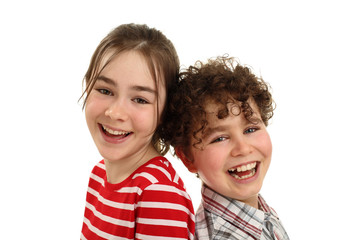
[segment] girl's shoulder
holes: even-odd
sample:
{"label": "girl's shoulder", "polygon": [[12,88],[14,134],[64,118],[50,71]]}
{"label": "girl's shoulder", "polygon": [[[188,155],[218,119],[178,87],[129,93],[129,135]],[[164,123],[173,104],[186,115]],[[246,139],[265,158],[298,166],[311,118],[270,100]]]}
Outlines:
{"label": "girl's shoulder", "polygon": [[165,157],[161,156],[158,156],[151,159],[135,171],[132,176],[132,180],[136,181],[143,182],[147,185],[156,184],[161,184],[178,186],[183,188],[183,183],[182,181],[169,161]]}
{"label": "girl's shoulder", "polygon": [[139,201],[166,202],[172,204],[177,204],[185,206],[190,212],[193,211],[190,195],[187,192],[184,187],[184,183],[174,169],[171,164],[166,158],[162,157],[157,157],[150,160],[140,168],[138,173],[134,174],[134,179],[139,181],[138,186],[142,186],[142,192],[139,197]]}
{"label": "girl's shoulder", "polygon": [[91,172],[91,175],[95,175],[99,177],[100,178],[104,178],[106,175],[106,170],[104,160],[102,160],[98,162],[93,168]]}

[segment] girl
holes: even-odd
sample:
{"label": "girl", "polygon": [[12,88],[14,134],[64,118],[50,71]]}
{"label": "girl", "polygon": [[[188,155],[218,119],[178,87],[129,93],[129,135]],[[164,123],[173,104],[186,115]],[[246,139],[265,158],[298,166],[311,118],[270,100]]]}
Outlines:
{"label": "girl", "polygon": [[87,124],[93,139],[100,153],[104,159],[97,164],[91,173],[87,195],[84,221],[80,239],[193,239],[194,229],[194,214],[191,200],[184,188],[183,183],[167,159],[163,157],[170,146],[161,143],[157,129],[167,105],[166,101],[168,89],[176,82],[179,69],[179,60],[173,44],[159,31],[145,25],[127,24],[118,27],[109,33],[101,42],[92,57],[89,68],[84,79],[86,85],[84,106]]}

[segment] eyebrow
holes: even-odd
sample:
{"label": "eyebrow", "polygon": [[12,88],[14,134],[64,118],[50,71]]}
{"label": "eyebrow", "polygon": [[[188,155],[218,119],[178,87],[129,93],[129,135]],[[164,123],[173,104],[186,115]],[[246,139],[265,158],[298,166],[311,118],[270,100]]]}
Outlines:
{"label": "eyebrow", "polygon": [[204,139],[210,136],[211,135],[215,132],[223,131],[227,129],[229,127],[225,126],[219,126],[212,128],[208,128],[205,130],[203,136],[202,134],[202,138],[204,138]]}
{"label": "eyebrow", "polygon": [[[229,127],[226,125],[222,125],[212,128],[206,128],[202,136],[204,139],[208,137],[214,133],[217,132],[219,132],[227,130]],[[247,124],[251,123],[256,124],[260,123],[262,122],[261,118],[260,118],[256,116],[252,116],[249,121],[246,119]]]}
{"label": "eyebrow", "polygon": [[116,82],[111,79],[104,76],[98,76],[97,80],[99,80],[111,85],[116,86],[117,86]]}
{"label": "eyebrow", "polygon": [[143,91],[148,92],[154,94],[156,94],[156,90],[153,89],[149,87],[136,85],[132,87],[130,87],[134,90],[139,91]]}
{"label": "eyebrow", "polygon": [[260,117],[256,116],[254,116],[255,114],[248,120],[246,121],[249,123],[257,124],[262,122],[262,119]]}
{"label": "eyebrow", "polygon": [[[156,90],[153,89],[149,87],[145,86],[137,85],[135,85],[131,87],[132,90],[139,91],[143,91],[148,92],[154,94],[156,94]],[[117,83],[113,80],[107,77],[103,76],[100,76],[96,79],[102,81],[115,87],[117,86]]]}

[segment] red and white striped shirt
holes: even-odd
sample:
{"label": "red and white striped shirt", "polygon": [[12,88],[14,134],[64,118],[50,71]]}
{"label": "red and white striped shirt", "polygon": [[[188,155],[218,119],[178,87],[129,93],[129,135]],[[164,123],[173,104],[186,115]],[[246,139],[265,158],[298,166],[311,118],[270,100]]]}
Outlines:
{"label": "red and white striped shirt", "polygon": [[163,157],[155,157],[140,167],[130,175],[127,179],[118,184],[107,183],[105,166],[103,160],[96,165],[91,173],[87,195],[84,221],[82,230],[81,239],[93,240],[94,239],[147,239],[168,240],[193,239],[195,230],[194,215],[194,211],[190,197],[184,188],[184,184],[167,159]]}

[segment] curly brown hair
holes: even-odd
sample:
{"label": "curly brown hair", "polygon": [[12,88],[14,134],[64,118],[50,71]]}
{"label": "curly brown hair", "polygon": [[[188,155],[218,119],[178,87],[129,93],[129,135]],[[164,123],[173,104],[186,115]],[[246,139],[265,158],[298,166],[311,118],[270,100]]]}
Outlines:
{"label": "curly brown hair", "polygon": [[209,59],[207,63],[203,63],[198,61],[192,66],[180,73],[180,78],[178,83],[174,88],[170,89],[169,96],[169,104],[161,128],[161,136],[164,142],[176,147],[188,147],[193,137],[196,141],[193,146],[201,143],[201,139],[197,136],[199,132],[203,133],[208,123],[205,108],[210,101],[218,105],[219,109],[216,116],[220,119],[226,118],[229,114],[228,103],[241,102],[240,110],[244,115],[247,120],[251,121],[253,112],[247,100],[253,99],[258,107],[263,122],[267,127],[269,119],[273,116],[275,104],[269,91],[270,86],[260,78],[255,76],[248,67],[242,65],[234,58],[224,56],[213,59]]}

